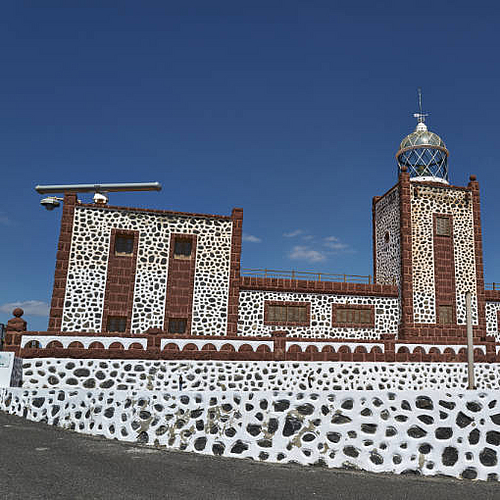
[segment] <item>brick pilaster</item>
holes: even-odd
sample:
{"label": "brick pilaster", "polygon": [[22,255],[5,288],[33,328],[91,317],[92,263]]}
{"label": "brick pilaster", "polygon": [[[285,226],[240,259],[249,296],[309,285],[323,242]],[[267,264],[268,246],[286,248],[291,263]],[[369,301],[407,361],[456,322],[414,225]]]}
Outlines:
{"label": "brick pilaster", "polygon": [[243,212],[243,208],[233,208],[231,216],[233,225],[232,230],[229,287],[228,309],[227,330],[227,335],[232,336],[237,335],[239,298],[240,280],[240,266],[242,242],[242,234]]}
{"label": "brick pilaster", "polygon": [[375,196],[372,200],[372,247],[373,269],[373,283],[376,284],[377,282],[377,262],[376,233],[376,222],[375,218],[376,214],[376,205],[381,198],[380,196]]}
{"label": "brick pilaster", "polygon": [[[191,331],[194,285],[196,261],[196,253],[197,239],[196,235],[181,233],[173,233],[170,238],[169,266],[168,271],[166,298],[166,304],[164,324],[164,330],[168,331],[169,325],[169,318],[178,319],[186,319],[186,326],[185,335],[189,335]],[[174,256],[175,242],[176,238],[186,239],[190,239],[192,243],[190,257],[186,259],[182,258],[177,258]]]}
{"label": "brick pilaster", "polygon": [[471,175],[468,187],[471,193],[473,214],[474,230],[475,258],[476,264],[476,279],[478,310],[478,328],[482,335],[486,335],[485,299],[484,276],[483,258],[481,218],[480,199],[479,184],[476,179],[476,175]]}
{"label": "brick pilaster", "polygon": [[[456,326],[456,319],[457,315],[456,308],[456,291],[455,270],[454,247],[453,216],[446,214],[433,214],[432,225],[433,223],[433,241],[434,263],[435,298],[436,310],[436,323],[440,323],[439,310],[439,306],[450,305],[453,312],[453,320],[452,324]],[[450,227],[450,231],[449,235],[443,236],[438,235],[437,230],[437,217],[443,217],[448,219]]]}
{"label": "brick pilaster", "polygon": [[401,264],[401,283],[400,288],[401,310],[401,321],[399,331],[399,338],[403,339],[405,336],[406,328],[413,324],[413,307],[412,264],[412,237],[411,214],[411,199],[410,176],[406,169],[402,170],[399,175],[400,220]]}
{"label": "brick pilaster", "polygon": [[77,201],[76,193],[65,193],[62,211],[61,224],[56,261],[56,266],[54,278],[54,282],[49,321],[48,331],[54,332],[61,330],[62,317],[64,305],[64,301],[68,269],[73,228],[74,212]]}
{"label": "brick pilaster", "polygon": [[[119,230],[113,228],[111,232],[104,303],[101,332],[107,332],[108,316],[119,316],[126,317],[127,321],[125,333],[130,333],[131,325],[136,268],[139,239],[139,231],[123,230]],[[115,242],[117,235],[133,236],[133,251],[131,255],[115,255]]]}

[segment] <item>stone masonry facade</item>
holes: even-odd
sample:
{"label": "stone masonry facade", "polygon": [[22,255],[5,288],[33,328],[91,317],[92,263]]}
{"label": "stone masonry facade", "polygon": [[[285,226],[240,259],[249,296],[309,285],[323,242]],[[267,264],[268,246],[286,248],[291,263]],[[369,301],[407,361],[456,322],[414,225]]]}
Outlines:
{"label": "stone masonry facade", "polygon": [[[390,343],[401,342],[411,345],[464,345],[466,338],[465,293],[471,292],[474,339],[483,346],[484,360],[495,360],[498,354],[500,307],[500,291],[484,289],[479,187],[474,175],[466,187],[414,179],[403,169],[396,184],[383,195],[373,198],[373,236],[374,278],[367,284],[240,276],[240,268],[243,210],[236,207],[230,216],[129,208],[80,203],[74,194],[65,195],[48,332],[42,335],[111,336],[134,336],[147,339],[146,350],[150,359],[165,359],[165,351],[156,354],[150,350],[160,349],[160,339],[179,338],[248,339],[273,338],[275,349],[272,353],[257,349],[249,359],[295,359],[285,346],[285,338],[308,342],[385,342],[385,351],[366,351],[378,361],[404,355],[406,351],[395,352]],[[37,345],[20,345],[25,328],[13,321],[7,332],[5,348],[31,356],[43,354]],[[223,348],[217,355],[208,348],[202,359],[229,359],[232,355]],[[307,359],[319,360],[330,351],[320,349]],[[78,341],[72,348],[76,357],[82,355]],[[422,356],[445,354],[423,349]],[[364,354],[353,347],[349,351],[352,356]],[[234,359],[243,359],[237,347]],[[342,350],[334,349],[332,356],[342,355]],[[414,357],[418,352],[411,348],[407,354]]]}

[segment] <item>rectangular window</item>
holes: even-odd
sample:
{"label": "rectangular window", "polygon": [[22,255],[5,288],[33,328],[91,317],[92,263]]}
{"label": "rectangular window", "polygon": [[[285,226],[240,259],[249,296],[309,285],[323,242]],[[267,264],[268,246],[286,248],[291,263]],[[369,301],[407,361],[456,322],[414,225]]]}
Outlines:
{"label": "rectangular window", "polygon": [[120,256],[129,256],[133,255],[134,243],[134,236],[130,235],[121,235],[117,234],[115,238],[115,242],[114,251],[115,255]]}
{"label": "rectangular window", "polygon": [[186,259],[190,257],[192,252],[192,239],[188,238],[175,238],[174,245],[174,258]]}
{"label": "rectangular window", "polygon": [[348,325],[365,326],[374,327],[374,311],[372,306],[363,307],[334,306],[334,325]]}
{"label": "rectangular window", "polygon": [[439,324],[453,324],[453,307],[449,305],[441,305],[439,306],[438,307],[438,314]]}
{"label": "rectangular window", "polygon": [[109,316],[107,320],[107,331],[110,332],[118,332],[122,333],[126,331],[127,319],[126,317],[116,316]]}
{"label": "rectangular window", "polygon": [[265,321],[267,324],[271,323],[284,325],[289,324],[301,324],[307,327],[308,323],[308,304],[301,305],[291,304],[266,304],[266,315]]}
{"label": "rectangular window", "polygon": [[451,230],[450,217],[436,216],[436,235],[439,236],[451,236]]}
{"label": "rectangular window", "polygon": [[168,327],[168,331],[169,333],[180,334],[185,333],[186,330],[187,320],[183,318],[170,318],[169,321]]}

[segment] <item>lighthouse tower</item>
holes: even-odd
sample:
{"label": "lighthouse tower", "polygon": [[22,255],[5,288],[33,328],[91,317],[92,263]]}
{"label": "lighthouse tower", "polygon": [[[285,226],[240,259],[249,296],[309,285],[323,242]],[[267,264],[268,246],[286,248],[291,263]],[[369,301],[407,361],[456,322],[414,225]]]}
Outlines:
{"label": "lighthouse tower", "polygon": [[448,151],[443,140],[435,133],[430,131],[425,122],[426,116],[421,110],[414,114],[417,124],[415,130],[403,139],[396,154],[398,169],[398,182],[386,194],[373,198],[373,228],[374,272],[376,283],[383,284],[395,283],[399,287],[400,305],[400,319],[399,338],[418,341],[463,340],[466,336],[466,320],[465,297],[469,290],[472,295],[472,311],[474,335],[480,338],[486,335],[483,267],[479,191],[479,187],[474,175],[466,187],[450,185],[448,173]]}

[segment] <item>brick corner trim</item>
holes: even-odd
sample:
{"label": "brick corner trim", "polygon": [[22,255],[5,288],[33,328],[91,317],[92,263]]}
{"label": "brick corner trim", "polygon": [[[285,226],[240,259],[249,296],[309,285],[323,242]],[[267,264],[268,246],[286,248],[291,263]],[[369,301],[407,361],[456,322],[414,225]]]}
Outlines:
{"label": "brick corner trim", "polygon": [[75,207],[77,203],[77,197],[75,193],[66,193],[64,197],[59,238],[53,289],[49,319],[48,331],[60,331],[61,329],[63,311],[67,277],[73,229],[74,213]]}

